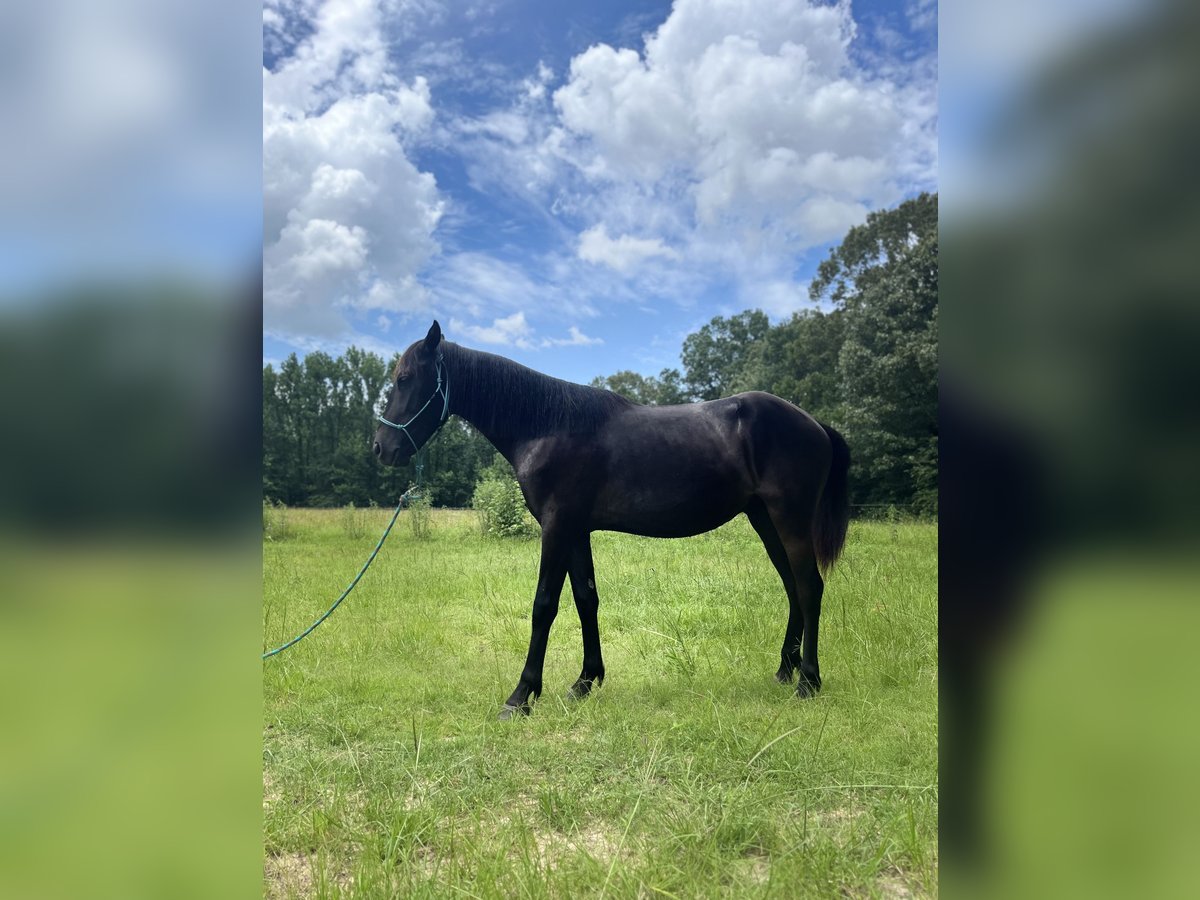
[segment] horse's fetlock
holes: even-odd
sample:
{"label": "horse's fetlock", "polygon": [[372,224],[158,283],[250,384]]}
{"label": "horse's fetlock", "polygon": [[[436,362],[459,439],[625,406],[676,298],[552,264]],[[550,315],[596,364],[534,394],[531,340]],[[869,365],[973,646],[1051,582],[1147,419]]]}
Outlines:
{"label": "horse's fetlock", "polygon": [[818,670],[814,668],[810,668],[802,664],[799,670],[799,677],[797,681],[796,692],[798,696],[805,698],[815,696],[820,690],[823,683]]}

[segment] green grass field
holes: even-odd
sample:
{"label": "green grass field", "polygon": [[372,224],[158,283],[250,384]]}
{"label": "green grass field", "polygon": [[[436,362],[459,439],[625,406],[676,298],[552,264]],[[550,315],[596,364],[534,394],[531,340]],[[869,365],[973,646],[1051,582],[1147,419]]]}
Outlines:
{"label": "green grass field", "polygon": [[[372,569],[335,615],[301,644],[264,663],[264,893],[269,896],[668,897],[910,897],[937,893],[937,528],[929,524],[852,523],[846,553],[826,584],[821,633],[823,691],[803,702],[773,679],[787,615],[786,597],[765,552],[744,517],[697,539],[667,541],[600,533],[593,536],[607,682],[584,702],[564,700],[581,662],[580,626],[567,588],[551,635],[542,696],[530,717],[503,724],[495,718],[523,666],[538,557],[538,542],[483,538],[473,513],[434,511],[429,537],[418,539],[403,516]],[[342,591],[372,549],[391,511],[289,510],[264,548],[264,645],[275,646],[306,627]]]}

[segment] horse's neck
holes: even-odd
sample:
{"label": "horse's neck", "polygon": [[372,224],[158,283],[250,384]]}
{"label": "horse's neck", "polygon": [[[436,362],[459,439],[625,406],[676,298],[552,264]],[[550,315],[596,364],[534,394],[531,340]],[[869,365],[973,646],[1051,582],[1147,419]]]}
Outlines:
{"label": "horse's neck", "polygon": [[[531,429],[522,427],[521,418],[513,407],[514,399],[492,372],[492,377],[488,377],[489,369],[501,369],[506,366],[520,368],[518,364],[504,358],[482,353],[455,345],[447,356],[450,391],[450,411],[466,421],[487,438],[509,462],[513,463],[518,448],[534,436]],[[529,370],[525,377],[550,378]],[[478,364],[484,356],[489,357],[486,366]]]}

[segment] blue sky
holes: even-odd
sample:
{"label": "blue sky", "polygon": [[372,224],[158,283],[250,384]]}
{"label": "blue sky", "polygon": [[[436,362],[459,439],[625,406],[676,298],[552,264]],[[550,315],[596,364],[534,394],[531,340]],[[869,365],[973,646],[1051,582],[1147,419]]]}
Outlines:
{"label": "blue sky", "polygon": [[352,343],[388,355],[417,339],[436,317],[449,338],[578,382],[626,368],[649,374],[676,364],[683,337],[711,318],[760,306],[777,321],[808,305],[807,282],[830,246],[868,213],[937,186],[937,6],[929,2],[822,4],[736,0],[583,3],[269,0],[264,10],[264,360],[317,349],[337,353]]}

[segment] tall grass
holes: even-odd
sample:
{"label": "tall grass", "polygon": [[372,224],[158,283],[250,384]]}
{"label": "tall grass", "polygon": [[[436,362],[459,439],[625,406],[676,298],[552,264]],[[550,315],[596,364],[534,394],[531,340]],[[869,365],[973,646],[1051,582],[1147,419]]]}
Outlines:
{"label": "tall grass", "polygon": [[[428,540],[397,528],[372,570],[335,616],[304,642],[264,666],[264,879],[268,895],[547,897],[648,896],[868,897],[936,894],[937,847],[936,526],[905,523],[854,523],[844,558],[828,580],[821,629],[822,693],[803,702],[773,680],[788,610],[784,592],[757,538],[743,519],[694,540],[660,541],[604,533],[593,536],[607,682],[583,703],[563,699],[582,659],[579,626],[567,589],[546,655],[545,693],[528,719],[500,724],[495,715],[519,676],[527,644],[538,544],[482,538],[475,513],[433,510]],[[388,514],[373,510],[370,538],[351,543],[332,512],[292,510],[293,538],[264,544],[266,644],[306,626],[357,569]]]}
{"label": "tall grass", "polygon": [[407,507],[408,511],[407,518],[413,538],[419,540],[428,540],[431,536],[431,503],[428,493],[424,491],[415,491],[410,497]]}
{"label": "tall grass", "polygon": [[264,541],[277,541],[289,539],[293,534],[293,530],[288,507],[282,502],[263,499],[263,531]]}
{"label": "tall grass", "polygon": [[350,541],[358,541],[365,537],[368,532],[368,525],[369,517],[366,509],[357,507],[352,502],[341,510],[342,527],[345,535]]}

